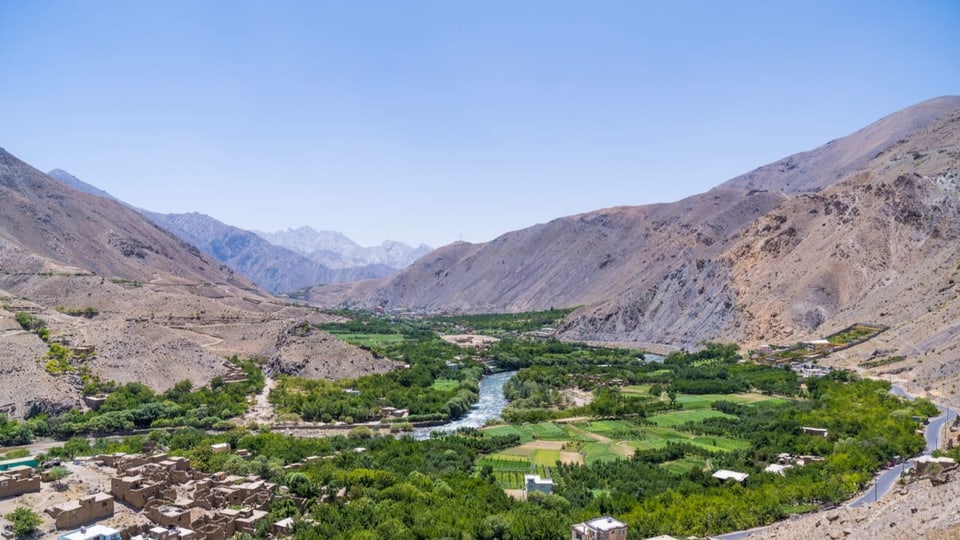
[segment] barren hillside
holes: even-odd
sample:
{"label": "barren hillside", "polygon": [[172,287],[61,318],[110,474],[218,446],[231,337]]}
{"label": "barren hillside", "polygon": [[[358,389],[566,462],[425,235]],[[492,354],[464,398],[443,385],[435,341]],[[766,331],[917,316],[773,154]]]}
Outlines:
{"label": "barren hillside", "polygon": [[[47,345],[34,333],[25,332],[13,318],[17,311],[28,311],[45,321],[51,338],[76,346],[93,346],[97,353],[85,362],[93,373],[107,380],[142,382],[161,391],[186,378],[199,386],[226,372],[225,356],[262,357],[273,369],[316,377],[336,378],[390,369],[394,363],[340,342],[318,329],[291,338],[290,330],[303,322],[318,322],[326,317],[311,309],[281,303],[211,258],[145,220],[142,216],[117,202],[75,191],[0,150],[0,369],[8,381],[0,389],[0,408],[17,416],[78,406],[81,382],[77,374],[52,375],[45,370]],[[66,314],[89,309],[93,314],[88,317]]]}

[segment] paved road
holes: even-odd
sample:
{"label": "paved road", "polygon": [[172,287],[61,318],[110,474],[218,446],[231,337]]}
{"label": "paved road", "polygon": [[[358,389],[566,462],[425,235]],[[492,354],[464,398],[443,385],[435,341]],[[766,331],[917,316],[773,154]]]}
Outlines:
{"label": "paved road", "polygon": [[[878,474],[873,485],[860,495],[849,502],[848,506],[854,507],[875,502],[891,491],[902,474],[913,467],[914,457],[902,463],[884,470]],[[942,427],[948,422],[952,422],[958,415],[957,411],[938,405],[941,415],[931,419],[925,430],[926,448],[921,455],[930,455],[935,450],[939,448],[939,438]],[[760,527],[753,529],[729,533],[712,537],[721,540],[739,540],[751,534],[760,533],[768,527]],[[914,397],[898,386],[893,386],[891,392],[907,399],[913,399]]]}
{"label": "paved road", "polygon": [[[848,506],[855,507],[874,502],[881,498],[891,490],[902,473],[912,469],[915,459],[911,458],[904,463],[885,470],[879,474],[872,487],[860,496],[851,501]],[[938,405],[937,408],[941,411],[941,415],[931,419],[925,429],[926,448],[921,455],[931,455],[933,451],[939,448],[939,439],[942,428],[947,422],[953,422],[958,415],[957,411]],[[898,386],[894,386],[891,392],[908,399],[914,398]]]}

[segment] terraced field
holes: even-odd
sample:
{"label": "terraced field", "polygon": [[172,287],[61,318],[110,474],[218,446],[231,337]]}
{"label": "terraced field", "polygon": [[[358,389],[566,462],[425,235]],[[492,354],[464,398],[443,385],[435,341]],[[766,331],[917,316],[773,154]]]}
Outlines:
{"label": "terraced field", "polygon": [[[718,454],[750,447],[748,441],[718,436],[699,436],[681,430],[684,424],[714,417],[735,419],[737,417],[709,408],[713,402],[721,400],[747,405],[761,406],[786,401],[781,398],[754,393],[727,395],[679,395],[676,400],[683,405],[683,410],[661,413],[642,420],[628,419],[602,420],[574,419],[558,422],[543,422],[534,424],[493,426],[483,429],[489,435],[518,435],[522,445],[480,459],[478,465],[491,464],[498,482],[506,489],[522,489],[523,474],[537,473],[548,477],[558,461],[565,463],[591,463],[631,458],[635,452],[663,448],[670,442],[684,442]],[[664,463],[663,468],[671,473],[681,474],[693,467],[705,467],[707,460],[693,455],[682,459]],[[625,388],[625,392],[645,394],[650,387],[639,385]]]}

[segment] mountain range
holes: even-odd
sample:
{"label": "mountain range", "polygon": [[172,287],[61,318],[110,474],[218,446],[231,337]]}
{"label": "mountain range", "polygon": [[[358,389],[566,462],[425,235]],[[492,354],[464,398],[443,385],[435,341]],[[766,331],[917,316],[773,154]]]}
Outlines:
{"label": "mountain range", "polygon": [[[390,362],[342,343],[324,332],[291,332],[302,321],[330,320],[330,316],[306,306],[288,304],[268,293],[299,286],[282,273],[329,276],[333,266],[364,261],[386,266],[419,257],[410,267],[388,277],[310,287],[297,294],[315,305],[425,311],[487,312],[576,307],[557,328],[557,338],[640,346],[655,350],[698,347],[705,341],[733,341],[748,347],[818,338],[860,321],[890,328],[868,343],[845,351],[833,361],[851,368],[876,357],[895,359],[892,367],[876,371],[951,402],[960,370],[955,360],[960,344],[960,145],[960,96],[935,98],[890,115],[857,132],[753,170],[707,191],[672,203],[610,208],[552,220],[478,244],[459,242],[422,254],[429,247],[403,248],[390,244],[364,250],[340,235],[303,228],[270,234],[242,231],[199,214],[145,216],[59,170],[43,174],[0,149],[0,365],[12,383],[0,390],[0,407],[20,415],[75,405],[79,395],[76,381],[46,373],[42,366],[43,342],[17,325],[12,314],[21,309],[40,313],[57,337],[95,346],[98,353],[89,366],[92,372],[118,381],[139,380],[161,389],[185,377],[200,383],[223,371],[223,354],[264,357],[275,371],[334,377],[390,369]],[[89,320],[64,314],[86,306],[100,314]]]}
{"label": "mountain range", "polygon": [[[307,226],[271,233],[247,231],[227,224],[201,213],[164,214],[141,209],[135,209],[152,222],[201,250],[272,293],[288,292],[319,284],[345,282],[390,276],[433,249],[423,243],[415,249],[401,242],[387,240],[381,246],[364,247],[354,242],[341,233],[333,231],[317,231]],[[75,190],[124,203],[107,192],[81,180],[61,169],[54,169],[47,174]]]}
{"label": "mountain range", "polygon": [[673,203],[611,208],[563,218],[510,233],[483,244],[456,243],[435,250],[402,272],[385,279],[312,288],[305,296],[319,305],[435,311],[485,312],[577,307],[557,331],[563,339],[624,343],[664,349],[696,347],[707,340],[735,341],[750,346],[820,337],[856,322],[872,322],[892,327],[866,347],[849,355],[894,351],[911,356],[914,382],[927,386],[942,384],[944,374],[958,371],[950,361],[960,343],[960,302],[955,284],[960,264],[960,95],[932,99],[888,116],[855,133],[806,152],[798,153],[723,183],[709,191]]}
{"label": "mountain range", "polygon": [[424,243],[414,248],[402,242],[388,240],[377,246],[363,247],[341,233],[334,231],[317,231],[307,225],[302,227],[269,233],[256,231],[256,233],[271,243],[293,250],[325,266],[335,269],[352,268],[373,265],[379,265],[391,269],[403,269],[434,249]]}

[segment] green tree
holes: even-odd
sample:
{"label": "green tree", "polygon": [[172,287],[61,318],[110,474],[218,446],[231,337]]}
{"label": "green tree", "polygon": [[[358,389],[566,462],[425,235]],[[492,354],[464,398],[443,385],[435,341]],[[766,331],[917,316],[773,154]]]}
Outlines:
{"label": "green tree", "polygon": [[55,466],[48,471],[48,474],[51,479],[56,481],[58,487],[62,487],[61,481],[72,473],[66,467],[60,466]]}
{"label": "green tree", "polygon": [[23,506],[19,506],[13,511],[3,516],[13,524],[13,530],[17,537],[23,537],[29,535],[38,529],[41,523],[40,516],[32,510]]}

